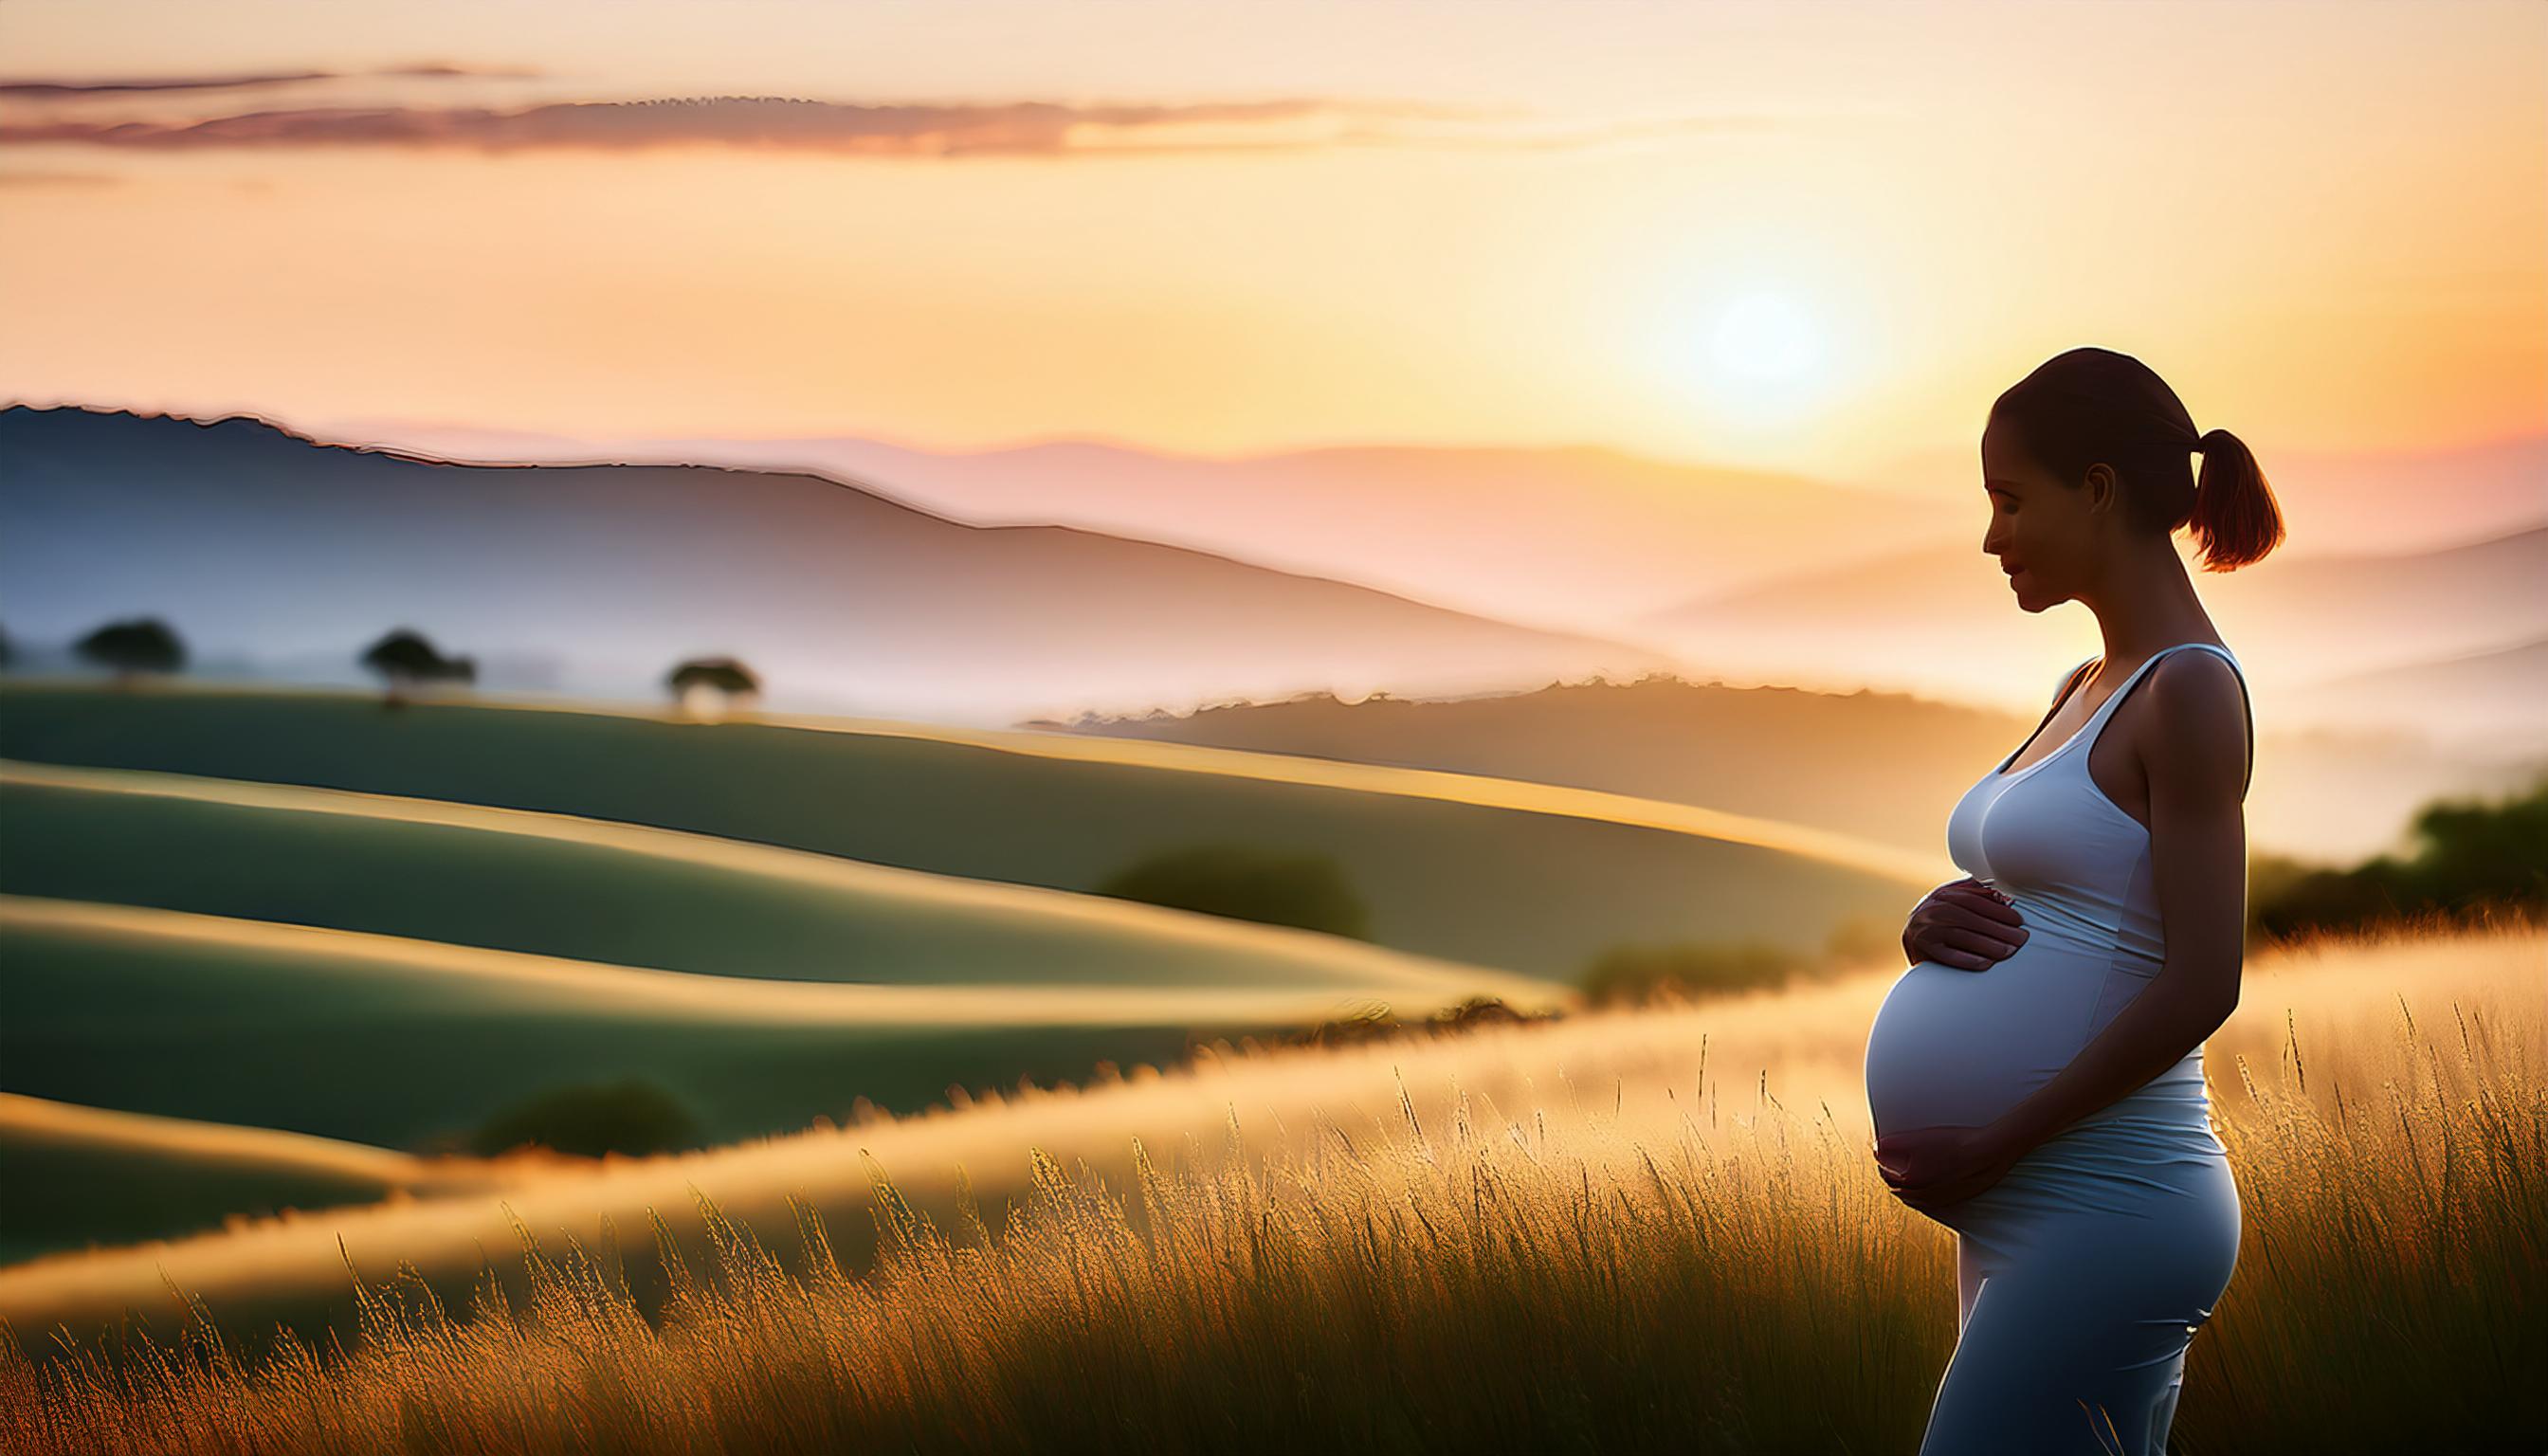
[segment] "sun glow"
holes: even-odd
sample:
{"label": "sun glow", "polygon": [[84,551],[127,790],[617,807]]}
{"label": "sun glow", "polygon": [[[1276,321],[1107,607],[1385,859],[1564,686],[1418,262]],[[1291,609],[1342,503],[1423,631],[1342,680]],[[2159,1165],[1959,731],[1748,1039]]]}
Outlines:
{"label": "sun glow", "polygon": [[1812,372],[1823,356],[1822,342],[1814,322],[1788,299],[1775,293],[1758,292],[1737,297],[1723,310],[1710,336],[1708,356],[1714,374],[1718,379],[1749,382],[1765,388],[1788,385]]}
{"label": "sun glow", "polygon": [[1835,344],[1833,320],[1809,291],[1770,279],[1736,283],[1700,283],[1658,302],[1654,342],[1658,371],[1677,397],[1675,407],[1700,428],[1720,458],[1740,458],[1775,447],[1828,407],[1846,371]]}

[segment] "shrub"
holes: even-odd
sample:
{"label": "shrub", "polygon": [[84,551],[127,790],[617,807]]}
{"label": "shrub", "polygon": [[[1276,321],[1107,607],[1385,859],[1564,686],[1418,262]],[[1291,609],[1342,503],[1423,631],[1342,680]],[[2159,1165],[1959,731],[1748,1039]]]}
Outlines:
{"label": "shrub", "polygon": [[2349,868],[2311,865],[2280,857],[2258,857],[2250,877],[2252,924],[2263,935],[2285,940],[2316,931],[2341,932],[2429,915],[2455,921],[2501,913],[2536,920],[2548,909],[2548,777],[2525,790],[2495,801],[2447,799],[2427,803],[2412,820],[2413,852],[2405,859],[2383,854]]}
{"label": "shrub", "polygon": [[1598,956],[1579,978],[1579,984],[1592,1003],[1643,1002],[1663,996],[1692,997],[1780,985],[1821,962],[1757,939],[1736,943],[1687,942],[1616,946]]}
{"label": "shrub", "polygon": [[630,1079],[609,1083],[567,1086],[547,1090],[491,1117],[471,1138],[472,1151],[489,1157],[528,1144],[566,1153],[593,1157],[612,1152],[637,1155],[700,1146],[702,1131],[689,1113],[664,1089],[644,1080]]}
{"label": "shrub", "polygon": [[1369,910],[1330,856],[1314,853],[1287,853],[1238,844],[1197,844],[1161,852],[1121,870],[1096,887],[1095,893],[1178,909],[1369,940]]}

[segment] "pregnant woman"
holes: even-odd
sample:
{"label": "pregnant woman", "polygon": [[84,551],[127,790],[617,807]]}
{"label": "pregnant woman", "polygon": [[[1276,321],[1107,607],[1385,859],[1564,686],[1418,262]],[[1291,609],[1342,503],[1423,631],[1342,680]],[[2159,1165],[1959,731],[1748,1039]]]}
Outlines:
{"label": "pregnant woman", "polygon": [[[1934,890],[1913,914],[1904,946],[1917,958],[1891,988],[1871,1027],[1864,1065],[1879,1171],[1898,1199],[1956,1232],[1959,1336],[1931,1412],[1920,1456],[2163,1455],[2189,1343],[2230,1281],[2240,1233],[2237,1186],[2210,1123],[2201,1045],[2238,1001],[2246,883],[2243,802],[2253,746],[2243,676],[2203,609],[2170,536],[2189,525],[2210,571],[2259,560],[2284,534],[2272,496],[2247,447],[2224,429],[2198,432],[2174,392],[2137,358],[2083,347],[2050,359],[1995,401],[1979,447],[1992,515],[1982,543],[2027,612],[2078,599],[2097,616],[2105,652],[2070,673],[2037,732],[1964,793],[1946,825],[1951,856],[1971,877]],[[2199,486],[2186,459],[2203,454]]]}

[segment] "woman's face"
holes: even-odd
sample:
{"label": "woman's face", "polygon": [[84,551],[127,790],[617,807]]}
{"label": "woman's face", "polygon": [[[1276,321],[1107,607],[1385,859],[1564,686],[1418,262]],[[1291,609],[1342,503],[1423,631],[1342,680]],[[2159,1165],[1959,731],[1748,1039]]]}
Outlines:
{"label": "woman's face", "polygon": [[1985,429],[1981,444],[1984,485],[1991,510],[1981,549],[1998,561],[2022,609],[2035,613],[2076,597],[2091,579],[2097,514],[2113,499],[2114,475],[2103,463],[2091,467],[2085,485],[2064,486],[2027,455],[2012,433],[1995,424]]}

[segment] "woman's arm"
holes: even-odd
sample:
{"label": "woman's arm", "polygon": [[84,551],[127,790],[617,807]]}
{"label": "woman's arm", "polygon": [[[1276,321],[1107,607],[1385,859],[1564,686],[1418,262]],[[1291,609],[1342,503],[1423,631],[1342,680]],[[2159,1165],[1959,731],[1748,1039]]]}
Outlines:
{"label": "woman's arm", "polygon": [[2245,777],[2245,708],[2240,682],[2230,665],[2207,653],[2189,653],[2153,669],[2141,690],[2150,700],[2141,756],[2148,781],[2152,873],[2166,946],[2158,973],[2059,1074],[1988,1126],[1985,1140],[2002,1156],[2020,1156],[2080,1119],[2142,1087],[2193,1049],[2228,1018],[2238,1002],[2244,937],[2246,864],[2242,800]]}

